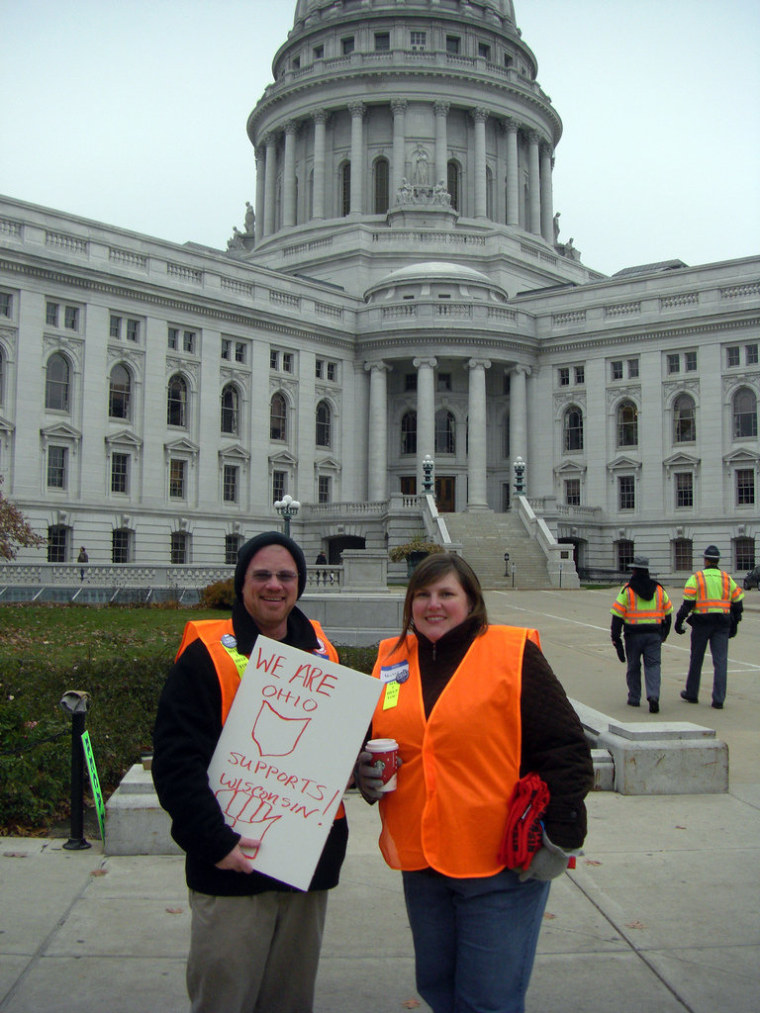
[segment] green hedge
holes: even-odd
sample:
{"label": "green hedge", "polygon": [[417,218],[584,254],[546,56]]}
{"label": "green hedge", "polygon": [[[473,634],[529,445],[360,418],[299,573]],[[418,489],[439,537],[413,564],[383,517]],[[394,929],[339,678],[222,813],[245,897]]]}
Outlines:
{"label": "green hedge", "polygon": [[[151,747],[151,736],[158,698],[177,645],[147,656],[92,660],[57,665],[55,659],[5,661],[0,672],[0,835],[19,835],[45,832],[52,824],[68,817],[70,792],[71,720],[59,705],[64,692],[75,689],[87,692],[92,702],[86,719],[103,794],[107,798],[117,787],[125,772]],[[370,673],[377,649],[344,647],[339,648],[342,664]]]}

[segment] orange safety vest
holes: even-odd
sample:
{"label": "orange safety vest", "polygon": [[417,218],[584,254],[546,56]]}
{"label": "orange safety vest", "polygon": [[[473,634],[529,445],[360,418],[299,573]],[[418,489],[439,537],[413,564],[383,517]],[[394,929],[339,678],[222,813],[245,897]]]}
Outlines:
{"label": "orange safety vest", "polygon": [[[426,719],[423,704],[417,638],[410,634],[398,651],[390,654],[394,639],[382,641],[373,675],[384,680],[408,672],[407,681],[388,682],[374,713],[373,736],[396,738],[402,760],[396,790],[385,795],[379,803],[382,822],[380,848],[389,866],[401,870],[420,870],[428,867],[453,878],[486,877],[503,870],[498,854],[507,819],[509,798],[519,777],[521,757],[520,703],[523,653],[527,639],[541,647],[537,630],[493,625],[475,639]],[[386,707],[398,689],[395,705]]]}
{"label": "orange safety vest", "polygon": [[[202,641],[208,651],[214,665],[221,689],[222,705],[221,717],[222,725],[226,722],[232,703],[239,687],[241,678],[249,659],[246,655],[239,653],[235,646],[225,646],[222,637],[231,637],[230,644],[235,640],[232,618],[220,620],[189,621],[185,627],[182,640],[175,659],[179,657],[189,644],[198,639]],[[319,646],[313,653],[322,655],[337,663],[339,659],[337,651],[327,638],[319,623],[314,620],[309,620],[319,641]],[[336,812],[335,819],[345,818],[345,809],[342,801]]]}
{"label": "orange safety vest", "polygon": [[672,605],[667,595],[661,585],[657,586],[655,594],[652,599],[646,600],[639,598],[630,586],[626,585],[621,591],[611,609],[611,613],[623,619],[626,624],[630,625],[662,623],[668,613],[672,612]]}
{"label": "orange safety vest", "polygon": [[711,568],[710,571],[697,571],[687,582],[684,589],[684,599],[694,600],[694,611],[698,614],[729,614],[732,602],[743,599],[743,593],[727,572]]}

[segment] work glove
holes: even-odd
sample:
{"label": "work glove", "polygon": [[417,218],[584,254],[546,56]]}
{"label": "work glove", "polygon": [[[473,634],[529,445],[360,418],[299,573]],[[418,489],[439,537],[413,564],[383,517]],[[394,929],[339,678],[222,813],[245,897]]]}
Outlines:
{"label": "work glove", "polygon": [[680,618],[676,620],[674,626],[675,632],[679,635],[684,635],[685,631],[683,624],[683,622]]}
{"label": "work glove", "polygon": [[533,879],[545,882],[557,878],[567,869],[571,859],[583,853],[581,849],[566,851],[551,842],[544,829],[542,847],[535,853],[528,868],[520,872],[519,877],[520,883]]}
{"label": "work glove", "polygon": [[626,657],[623,643],[621,639],[617,638],[612,641],[617,653],[619,660],[624,664],[626,660]]}
{"label": "work glove", "polygon": [[[372,805],[384,796],[382,789],[383,783],[381,775],[382,765],[381,761],[372,762],[372,755],[367,751],[362,751],[358,755],[354,770],[354,777],[356,785],[365,800]],[[401,757],[397,756],[397,770],[401,768],[402,762]]]}

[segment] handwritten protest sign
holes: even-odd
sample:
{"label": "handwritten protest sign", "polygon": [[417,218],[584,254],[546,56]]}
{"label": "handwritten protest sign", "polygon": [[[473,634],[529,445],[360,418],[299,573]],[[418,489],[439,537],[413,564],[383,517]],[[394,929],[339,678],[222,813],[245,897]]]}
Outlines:
{"label": "handwritten protest sign", "polygon": [[311,654],[259,635],[209,767],[209,781],[229,826],[242,835],[263,842],[255,854],[249,854],[256,870],[303,890],[308,887],[345,789],[382,688],[379,681],[317,655]]}

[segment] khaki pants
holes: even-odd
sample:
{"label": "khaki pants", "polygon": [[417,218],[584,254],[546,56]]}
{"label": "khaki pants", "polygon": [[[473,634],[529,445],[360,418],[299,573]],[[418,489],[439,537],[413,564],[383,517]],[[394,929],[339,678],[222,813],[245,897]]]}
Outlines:
{"label": "khaki pants", "polygon": [[191,1013],[311,1013],[327,904],[327,891],[301,893],[270,891],[247,897],[213,897],[190,890],[191,942],[187,968],[187,987],[191,1002]]}

